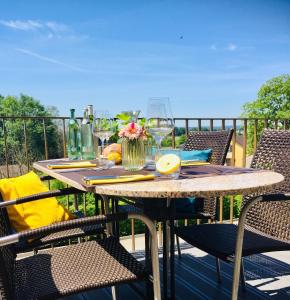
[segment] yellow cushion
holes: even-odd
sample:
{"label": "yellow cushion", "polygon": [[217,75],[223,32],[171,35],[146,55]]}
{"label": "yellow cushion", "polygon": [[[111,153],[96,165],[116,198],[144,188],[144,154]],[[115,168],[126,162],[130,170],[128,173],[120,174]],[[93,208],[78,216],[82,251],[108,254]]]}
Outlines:
{"label": "yellow cushion", "polygon": [[[53,198],[48,198],[17,205],[14,205],[7,208],[8,213],[11,224],[16,231],[20,231],[37,228],[58,222],[75,218],[69,211],[59,204],[56,198],[52,197]],[[27,174],[14,178],[0,179],[0,191],[4,201],[18,199],[18,198],[49,191],[49,189],[44,185],[36,174],[32,171]]]}

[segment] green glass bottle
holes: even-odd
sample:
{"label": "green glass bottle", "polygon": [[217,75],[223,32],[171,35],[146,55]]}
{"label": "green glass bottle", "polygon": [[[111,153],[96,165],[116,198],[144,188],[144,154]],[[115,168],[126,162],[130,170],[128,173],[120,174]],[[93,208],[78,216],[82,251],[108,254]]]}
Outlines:
{"label": "green glass bottle", "polygon": [[68,137],[67,146],[68,158],[72,160],[76,160],[81,158],[80,143],[80,131],[78,123],[76,119],[75,118],[75,109],[70,109],[71,116],[70,117],[68,127]]}

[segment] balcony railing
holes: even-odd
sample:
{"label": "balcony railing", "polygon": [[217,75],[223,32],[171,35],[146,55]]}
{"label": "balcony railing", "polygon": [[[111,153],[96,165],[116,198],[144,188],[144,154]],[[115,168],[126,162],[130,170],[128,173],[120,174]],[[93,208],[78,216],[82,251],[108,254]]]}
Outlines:
{"label": "balcony railing", "polygon": [[[39,116],[35,117],[29,116],[22,117],[14,116],[0,116],[0,144],[2,148],[0,160],[0,174],[1,178],[15,176],[30,170],[33,160],[50,159],[58,157],[66,157],[66,142],[67,122],[69,118],[65,117],[53,117]],[[251,118],[174,118],[176,128],[184,131],[185,139],[191,130],[207,130],[211,131],[216,130],[224,130],[230,128],[234,128],[231,150],[227,163],[233,166],[247,166],[247,155],[255,151],[259,139],[259,135],[263,128],[285,129],[289,129],[289,119],[273,119]],[[37,128],[37,132],[32,134],[37,134],[37,146],[42,150],[36,155],[32,155],[33,151],[29,142],[30,133],[28,127],[33,130],[34,123]],[[50,143],[48,131],[52,129],[52,125],[57,133],[58,139],[57,152],[50,148]],[[11,126],[17,126],[21,137],[17,144],[18,152],[13,150],[13,145],[15,131],[10,130]],[[230,197],[230,210],[229,221],[233,223],[234,215],[234,197]],[[171,142],[173,147],[177,146],[178,138],[178,129],[172,132]],[[223,222],[223,198],[220,198],[219,209],[219,221]],[[87,209],[87,197],[84,198],[82,207],[86,215]],[[78,200],[73,200],[75,208],[78,209]],[[69,208],[71,199],[67,198],[67,205]]]}

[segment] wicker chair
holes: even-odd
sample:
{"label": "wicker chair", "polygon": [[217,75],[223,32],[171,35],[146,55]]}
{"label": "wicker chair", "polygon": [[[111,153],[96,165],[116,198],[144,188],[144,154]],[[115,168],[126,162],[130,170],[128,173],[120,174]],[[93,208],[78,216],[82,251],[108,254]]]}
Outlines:
{"label": "wicker chair", "polygon": [[[77,238],[80,238],[86,236],[104,234],[104,229],[102,225],[98,224],[92,224],[94,225],[89,225],[77,228],[66,230],[59,232],[46,235],[24,242],[16,244],[14,248],[17,253],[29,251],[34,250],[36,253],[39,248],[45,248],[57,243],[60,241],[63,243],[66,240]],[[43,193],[22,198],[23,200],[32,201],[30,200],[42,199],[50,197],[53,197],[69,195],[79,195],[83,193],[83,192],[73,188],[65,188],[67,189],[55,190]],[[5,208],[3,211],[3,218],[4,216],[8,225],[7,233],[11,234],[15,232],[10,224],[8,215]],[[42,181],[54,179],[48,176],[44,176],[40,178]],[[0,208],[3,201],[2,197],[0,192]]]}
{"label": "wicker chair", "polygon": [[[9,225],[5,211],[5,207],[39,199],[21,199],[3,202],[0,207],[0,299],[52,299],[82,292],[87,290],[118,285],[124,283],[130,283],[141,280],[153,281],[154,293],[154,299],[160,299],[160,290],[159,273],[158,254],[156,230],[153,223],[145,216],[134,214],[130,216],[143,221],[147,226],[150,232],[152,249],[151,256],[152,261],[153,279],[143,265],[132,256],[119,244],[118,240],[111,236],[97,241],[95,240],[41,251],[37,254],[17,260],[13,245],[17,243],[67,230],[111,222],[116,222],[128,219],[128,214],[124,213],[109,215],[101,215],[62,222],[32,230],[25,231],[15,234],[10,234]],[[117,298],[113,287],[112,291],[113,299]]]}
{"label": "wicker chair", "polygon": [[243,268],[241,257],[263,252],[289,250],[290,248],[290,200],[290,181],[290,131],[282,130],[265,130],[263,133],[252,162],[251,167],[261,169],[269,169],[281,173],[285,178],[282,184],[272,190],[270,195],[253,195],[244,198],[238,226],[231,224],[207,224],[176,228],[176,234],[190,244],[199,248],[214,256],[227,262],[235,262],[235,266],[232,299],[236,299],[241,267],[242,283],[244,283],[243,272]]}

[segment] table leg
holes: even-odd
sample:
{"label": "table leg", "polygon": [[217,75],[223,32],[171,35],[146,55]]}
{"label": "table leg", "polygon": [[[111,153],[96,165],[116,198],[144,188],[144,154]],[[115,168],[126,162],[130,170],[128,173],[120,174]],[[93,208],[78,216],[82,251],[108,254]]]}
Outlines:
{"label": "table leg", "polygon": [[[150,256],[151,251],[150,236],[149,231],[147,227],[145,227],[145,260],[146,268],[151,275],[152,273],[152,269],[151,254]],[[153,286],[151,281],[147,279],[146,284],[146,299],[153,299]]]}
{"label": "table leg", "polygon": [[172,200],[170,202],[170,222],[169,220],[170,226],[170,295],[172,300],[175,299],[175,252],[174,233],[174,220],[175,202],[176,201]]}
{"label": "table leg", "polygon": [[168,280],[168,276],[167,271],[168,273],[167,263],[168,259],[167,252],[167,222],[165,221],[162,222],[163,234],[163,258],[162,256],[163,262],[163,299],[167,299]]}
{"label": "table leg", "polygon": [[[105,214],[109,214],[110,213],[109,204],[109,200],[108,196],[104,195],[101,195],[102,198],[104,202],[104,210]],[[113,234],[113,232],[112,223],[110,222],[111,223],[106,223],[106,225],[107,231],[109,236]]]}
{"label": "table leg", "polygon": [[[120,229],[119,222],[115,222],[115,231],[116,237],[119,241],[120,239]],[[118,213],[119,211],[119,200],[117,199],[113,199],[114,203],[115,203],[114,206],[114,213]]]}

